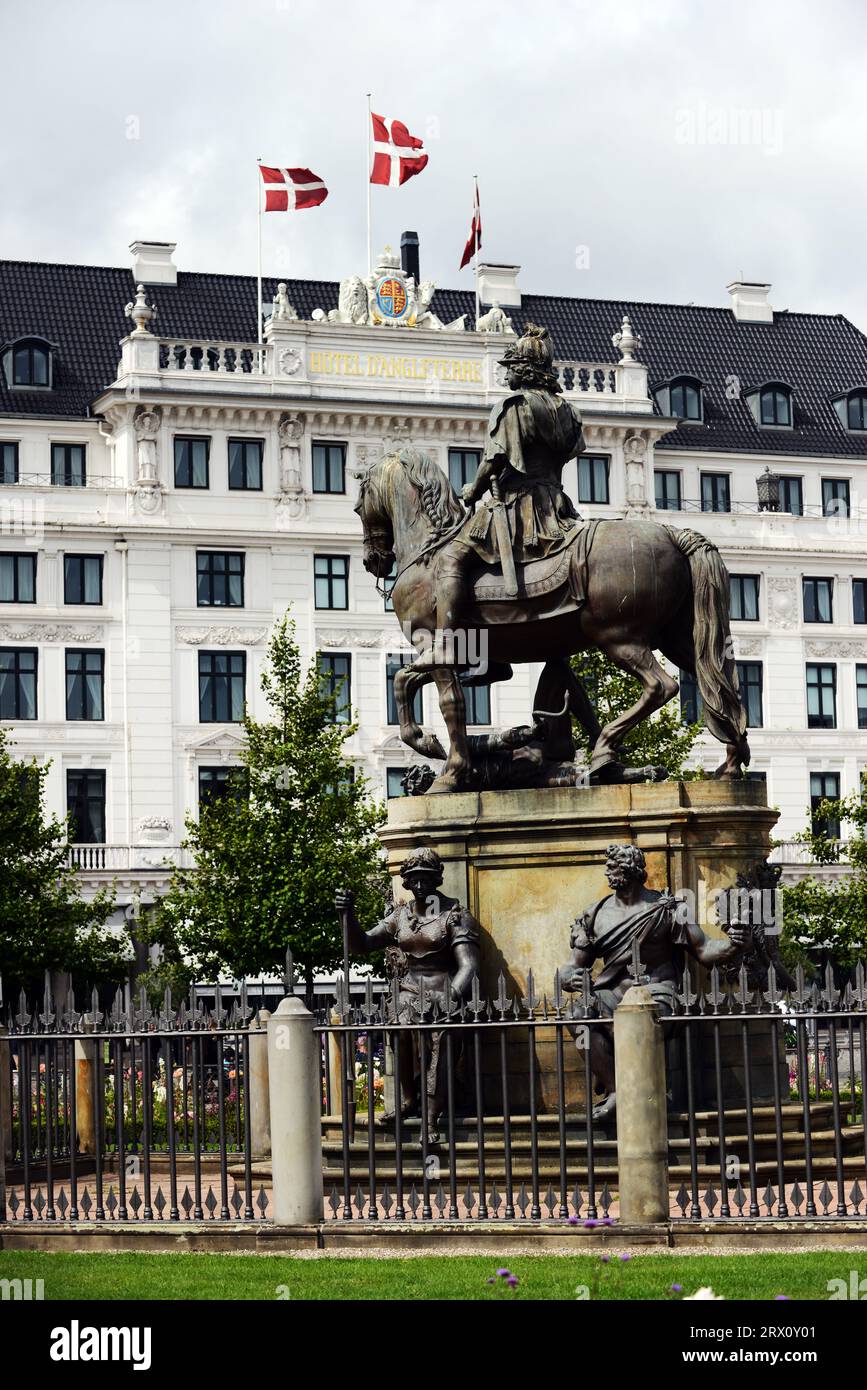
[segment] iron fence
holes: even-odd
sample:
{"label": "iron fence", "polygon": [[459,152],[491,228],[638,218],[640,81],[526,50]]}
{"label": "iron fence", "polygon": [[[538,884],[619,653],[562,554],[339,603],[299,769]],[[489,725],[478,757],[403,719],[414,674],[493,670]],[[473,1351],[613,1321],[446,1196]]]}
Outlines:
{"label": "iron fence", "polygon": [[[325,1218],[341,1222],[511,1221],[609,1224],[620,1216],[616,1116],[594,1117],[594,1062],[612,1043],[613,1019],[600,1015],[588,971],[570,994],[556,975],[550,995],[539,997],[531,973],[524,992],[511,991],[502,975],[494,998],[483,999],[477,979],[467,1000],[420,991],[412,1000],[398,980],[383,992],[371,979],[349,996],[340,976],[335,995],[313,1000],[320,1072]],[[38,1010],[21,999],[0,1042],[0,1132],[6,1143],[6,1202],[0,1218],[13,1222],[263,1222],[271,1216],[270,1159],[253,1117],[269,1106],[262,1027],[254,989],[242,982],[225,994],[221,985],[199,986],[177,1007],[167,993],[159,1010],[120,993],[104,1012],[95,994],[86,1013],[71,1000],[57,1009],[48,989]],[[867,1049],[867,985],[861,965],[841,984],[830,969],[810,982],[799,969],[783,989],[772,965],[763,982],[713,972],[700,983],[688,972],[670,986],[664,1019],[668,1098],[668,1179],[671,1220],[867,1220],[867,1117],[864,1104]],[[262,981],[258,1005],[273,1004],[274,985]],[[617,1081],[622,1093],[643,1078],[624,1074]],[[632,981],[642,983],[641,963],[633,958]],[[283,989],[294,990],[290,967]]]}
{"label": "iron fence", "polygon": [[176,1008],[168,991],[159,1010],[151,1009],[143,992],[135,1003],[118,992],[112,1008],[103,1014],[95,992],[88,1012],[79,1012],[73,1000],[58,1013],[47,987],[42,1009],[30,1009],[23,994],[0,1047],[0,1065],[7,1070],[3,1087],[10,1113],[6,1117],[6,1207],[0,1218],[15,1221],[103,1221],[260,1220],[268,1216],[269,1196],[264,1186],[254,1189],[251,1144],[250,1042],[257,1032],[245,984],[226,1009],[217,984],[211,1009],[201,1008],[194,993]]}

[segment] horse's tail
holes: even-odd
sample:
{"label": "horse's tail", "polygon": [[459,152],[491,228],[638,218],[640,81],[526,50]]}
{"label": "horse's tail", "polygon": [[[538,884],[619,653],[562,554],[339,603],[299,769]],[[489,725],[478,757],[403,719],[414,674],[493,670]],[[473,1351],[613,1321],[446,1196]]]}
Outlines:
{"label": "horse's tail", "polygon": [[729,612],[729,575],[718,549],[710,540],[693,530],[664,526],[674,545],[688,558],[693,586],[693,643],[695,654],[695,673],[704,708],[705,721],[710,731],[723,743],[734,745],[743,764],[748,766],[751,755],[746,733],[746,713],[740,699],[737,671],[732,652]]}

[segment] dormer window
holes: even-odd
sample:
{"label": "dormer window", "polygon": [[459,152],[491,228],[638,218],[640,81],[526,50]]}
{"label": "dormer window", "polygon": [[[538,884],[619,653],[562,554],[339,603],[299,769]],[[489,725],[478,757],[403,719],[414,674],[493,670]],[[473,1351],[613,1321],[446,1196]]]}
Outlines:
{"label": "dormer window", "polygon": [[671,415],[690,420],[700,421],[702,417],[702,400],[700,384],[693,379],[682,377],[674,380],[670,383],[670,400],[669,411]]}
{"label": "dormer window", "polygon": [[769,386],[762,389],[759,394],[759,421],[762,426],[775,426],[790,427],[792,422],[791,401],[791,395],[787,388],[779,386]]}
{"label": "dormer window", "polygon": [[653,392],[657,404],[663,415],[677,417],[682,420],[701,422],[703,418],[702,382],[694,378],[685,376],[677,376],[655,388]]}
{"label": "dormer window", "polygon": [[746,400],[757,424],[762,428],[793,428],[793,392],[787,384],[780,382],[768,382],[746,393]]}
{"label": "dormer window", "polygon": [[867,432],[867,387],[858,387],[833,400],[834,408],[843,427],[854,432]]}
{"label": "dormer window", "polygon": [[52,346],[47,341],[37,338],[26,338],[7,345],[3,351],[2,361],[7,387],[11,389],[52,389]]}

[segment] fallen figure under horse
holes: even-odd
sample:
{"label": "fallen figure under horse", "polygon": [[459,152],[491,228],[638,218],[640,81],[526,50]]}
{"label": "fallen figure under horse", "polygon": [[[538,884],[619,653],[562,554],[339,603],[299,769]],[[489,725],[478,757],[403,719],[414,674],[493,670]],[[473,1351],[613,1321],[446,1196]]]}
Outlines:
{"label": "fallen figure under horse", "polygon": [[[404,633],[420,655],[397,673],[394,686],[402,740],[419,755],[445,762],[429,793],[456,792],[487,786],[560,785],[579,780],[572,731],[572,715],[589,736],[592,751],[587,777],[592,784],[666,775],[662,768],[626,769],[618,756],[625,736],[678,693],[678,683],[661,664],[656,653],[696,678],[708,730],[725,745],[725,759],[715,775],[735,778],[751,760],[729,626],[729,575],[717,548],[699,533],[642,520],[578,521],[559,552],[517,567],[517,595],[497,568],[475,575],[465,620],[450,634],[437,629],[438,557],[471,519],[441,469],[426,455],[408,448],[379,459],[361,477],[357,510],[364,530],[364,567],[382,579],[397,568],[390,601]],[[535,694],[533,722],[517,729],[473,738],[467,734],[464,686],[508,678],[513,664],[544,663]],[[591,701],[571,667],[570,656],[593,646],[640,683],[639,700],[602,728]],[[416,692],[434,680],[449,739],[448,751],[413,719]]]}

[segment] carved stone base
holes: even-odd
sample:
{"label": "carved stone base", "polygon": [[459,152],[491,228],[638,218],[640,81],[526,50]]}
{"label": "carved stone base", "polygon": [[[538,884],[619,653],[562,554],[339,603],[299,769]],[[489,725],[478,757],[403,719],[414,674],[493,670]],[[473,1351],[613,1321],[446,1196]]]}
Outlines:
{"label": "carved stone base", "polygon": [[[760,783],[735,779],[585,787],[563,787],[400,798],[389,802],[388,824],[381,830],[397,897],[404,896],[397,870],[410,849],[422,843],[433,846],[444,860],[444,890],[466,904],[482,925],[481,991],[494,997],[502,970],[510,995],[525,994],[531,968],[537,995],[552,998],[555,971],[568,960],[570,927],[579,912],[609,892],[604,872],[606,846],[613,842],[637,844],[646,854],[649,888],[692,892],[697,919],[708,935],[721,936],[714,912],[716,890],[734,885],[737,874],[769,853],[769,836],[778,814],[767,806],[765,789]],[[537,1081],[543,1107],[553,1109],[557,1102],[556,1053],[553,1035],[539,1034],[536,1052]],[[510,1098],[516,1113],[526,1106],[528,1095],[528,1041],[525,1031],[516,1029],[510,1066]],[[567,1105],[583,1109],[583,1068],[571,1042],[567,1047]],[[499,1114],[497,1058],[491,1057],[489,1104]]]}

